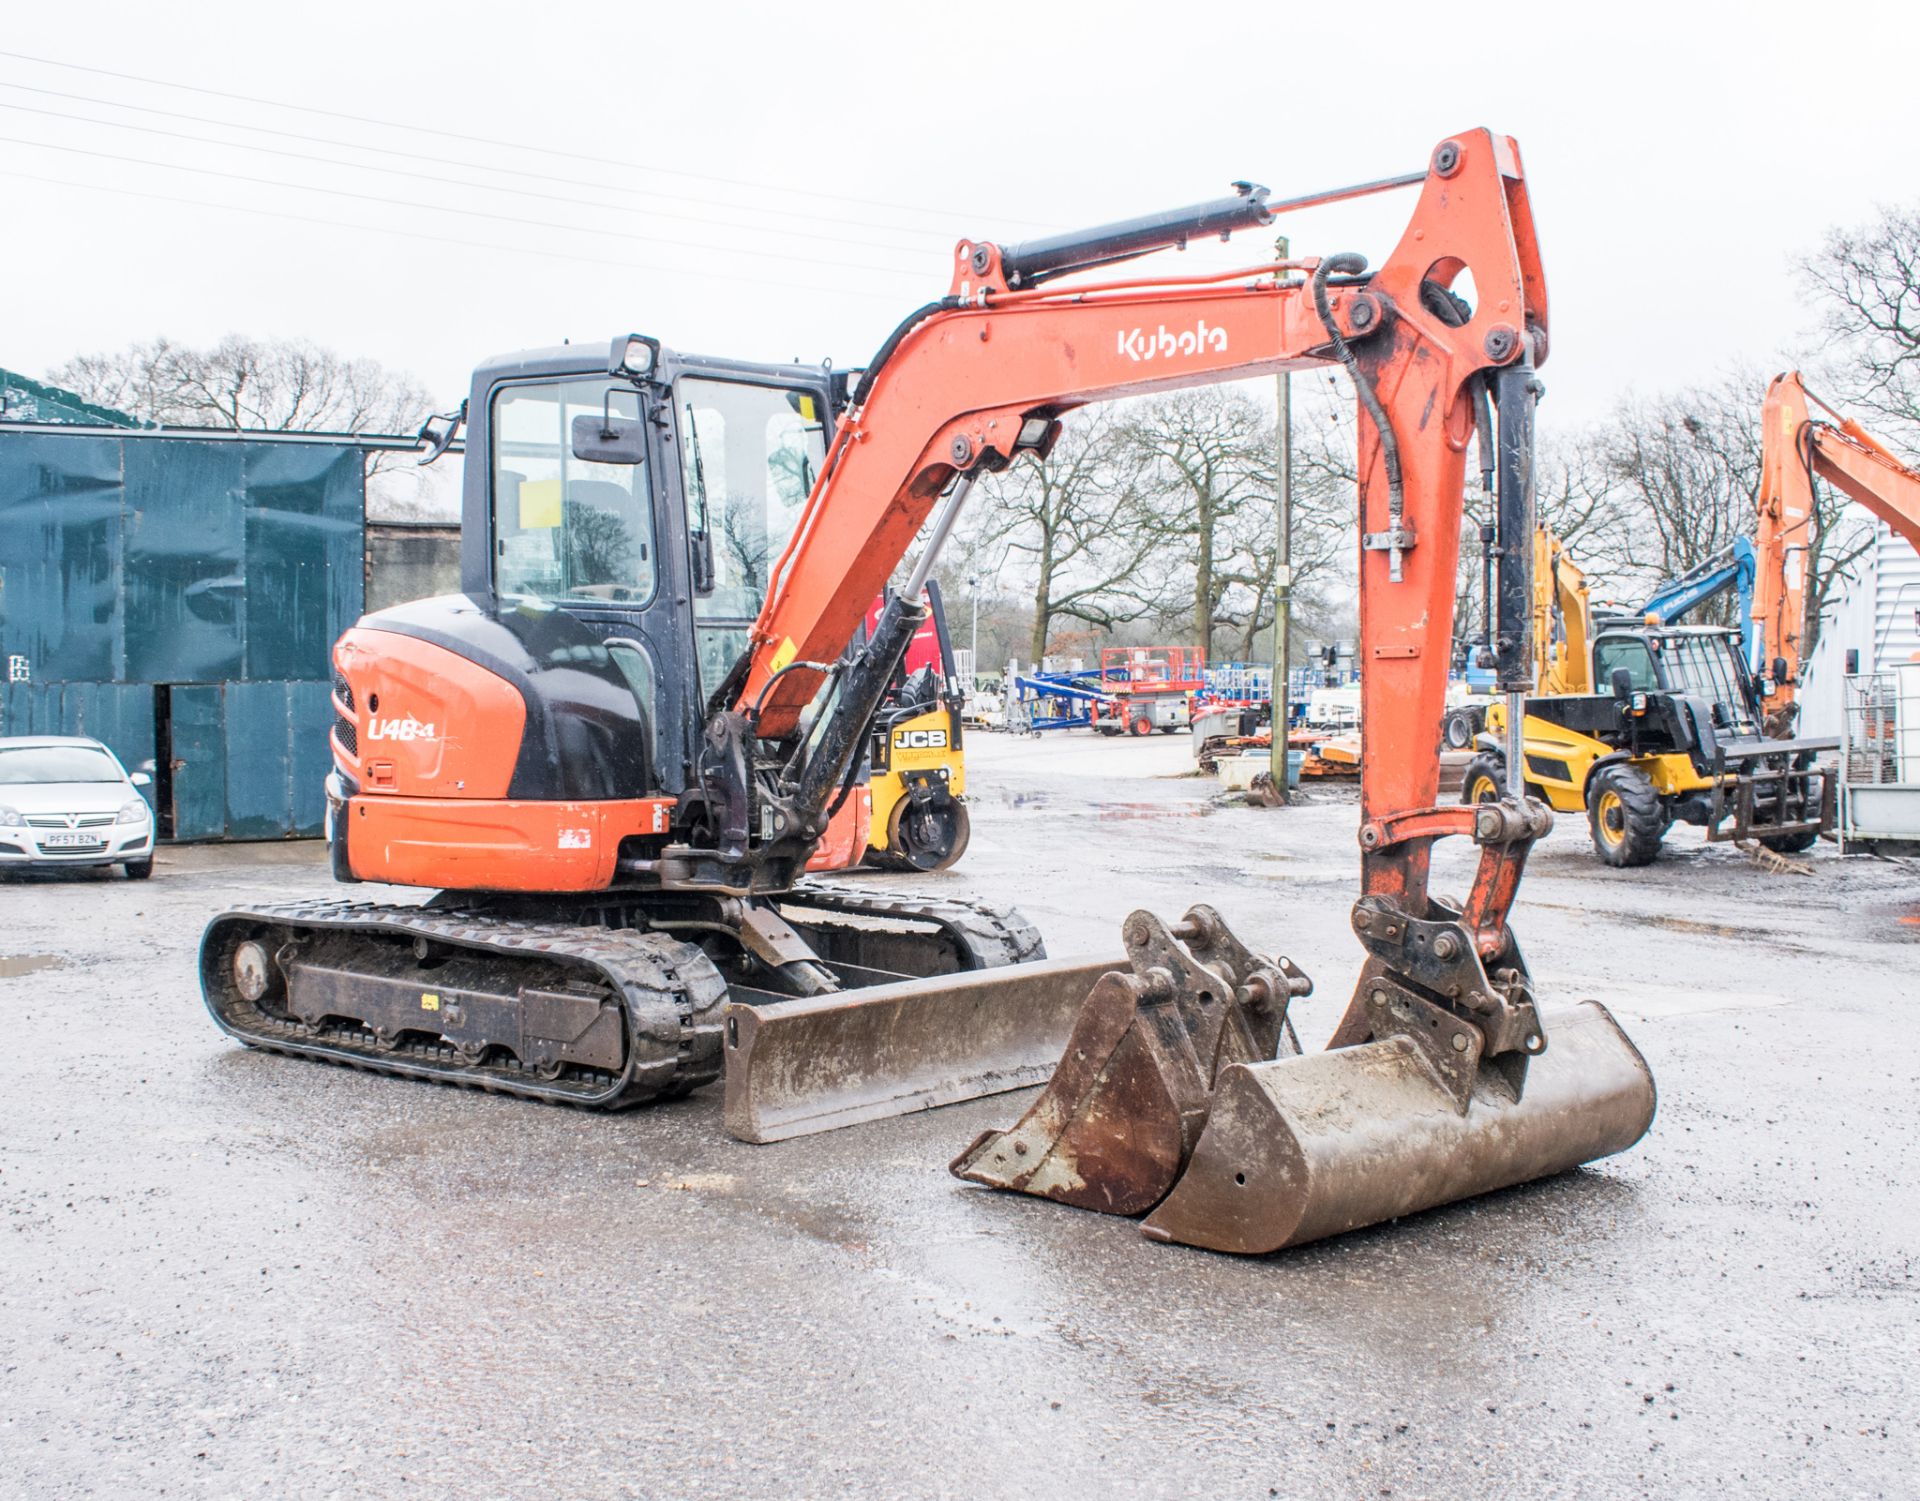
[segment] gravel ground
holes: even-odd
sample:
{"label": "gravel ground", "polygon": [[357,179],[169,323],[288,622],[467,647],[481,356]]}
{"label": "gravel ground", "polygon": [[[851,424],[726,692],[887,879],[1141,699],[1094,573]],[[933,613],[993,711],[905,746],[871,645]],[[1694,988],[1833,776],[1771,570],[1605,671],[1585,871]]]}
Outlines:
{"label": "gravel ground", "polygon": [[[1544,999],[1605,1001],[1648,1056],[1662,1094],[1654,1132],[1630,1153],[1558,1178],[1258,1261],[1153,1245],[1125,1222],[957,1184],[943,1165],[979,1131],[1014,1119],[1029,1095],[1008,1096],[772,1147],[745,1147],[722,1134],[717,1089],[670,1106],[606,1119],[252,1053],[219,1036],[199,1005],[193,950],[205,919],[228,903],[326,893],[330,882],[312,845],[169,850],[148,885],[90,876],[0,883],[0,1005],[17,1058],[0,1097],[0,1496],[980,1496],[1439,1497],[1913,1497],[1919,1465],[1920,1089],[1895,1024],[1920,994],[1920,866],[1815,852],[1812,876],[1771,874],[1681,828],[1648,870],[1605,870],[1567,819],[1533,856],[1515,918]],[[1319,984],[1295,1012],[1309,1047],[1326,1037],[1353,981],[1354,800],[1337,790],[1277,813],[1221,806],[1185,766],[1183,741],[970,740],[976,834],[961,868],[927,883],[1019,904],[1060,954],[1113,950],[1126,911],[1213,902],[1251,945],[1289,953]],[[1441,848],[1436,889],[1465,890],[1473,851]]]}

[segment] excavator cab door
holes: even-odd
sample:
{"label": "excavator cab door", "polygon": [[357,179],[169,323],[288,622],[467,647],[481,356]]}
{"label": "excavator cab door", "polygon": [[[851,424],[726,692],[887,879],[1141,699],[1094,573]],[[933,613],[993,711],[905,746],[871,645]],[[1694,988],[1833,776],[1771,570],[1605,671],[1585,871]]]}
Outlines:
{"label": "excavator cab door", "polygon": [[708,373],[704,361],[699,373],[681,373],[672,385],[672,405],[691,585],[692,628],[701,694],[711,696],[747,649],[749,633],[825,458],[830,416],[826,387],[808,380],[771,381]]}

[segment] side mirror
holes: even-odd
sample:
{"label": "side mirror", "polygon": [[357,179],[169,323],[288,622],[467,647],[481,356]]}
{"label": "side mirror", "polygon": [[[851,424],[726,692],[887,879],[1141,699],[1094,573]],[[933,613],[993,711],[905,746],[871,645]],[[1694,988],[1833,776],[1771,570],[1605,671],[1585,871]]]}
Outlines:
{"label": "side mirror", "polygon": [[144,788],[150,786],[153,780],[145,771],[135,771],[129,775],[130,784],[137,788]]}
{"label": "side mirror", "polygon": [[639,465],[645,461],[645,442],[644,425],[640,420],[617,417],[604,413],[582,415],[573,419],[571,431],[572,456],[580,460],[613,465]]}
{"label": "side mirror", "polygon": [[1633,685],[1631,671],[1624,667],[1614,669],[1611,675],[1611,685],[1613,696],[1617,701],[1626,702],[1631,700],[1633,693]]}

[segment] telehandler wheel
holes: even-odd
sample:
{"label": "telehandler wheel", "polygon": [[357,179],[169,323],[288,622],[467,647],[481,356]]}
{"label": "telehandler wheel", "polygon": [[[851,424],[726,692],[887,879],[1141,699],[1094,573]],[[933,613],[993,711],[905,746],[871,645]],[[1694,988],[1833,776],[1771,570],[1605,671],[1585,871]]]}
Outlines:
{"label": "telehandler wheel", "polygon": [[1603,862],[1618,868],[1649,865],[1657,856],[1669,819],[1660,797],[1645,774],[1627,763],[1604,767],[1591,781],[1588,793],[1589,818],[1594,848]]}
{"label": "telehandler wheel", "polygon": [[1484,751],[1475,755],[1466,765],[1462,785],[1462,802],[1472,804],[1498,800],[1503,796],[1506,782],[1506,759],[1496,752]]}
{"label": "telehandler wheel", "polygon": [[1760,837],[1759,844],[1771,851],[1781,854],[1798,854],[1808,849],[1818,842],[1820,836],[1818,830],[1803,830],[1791,834]]}

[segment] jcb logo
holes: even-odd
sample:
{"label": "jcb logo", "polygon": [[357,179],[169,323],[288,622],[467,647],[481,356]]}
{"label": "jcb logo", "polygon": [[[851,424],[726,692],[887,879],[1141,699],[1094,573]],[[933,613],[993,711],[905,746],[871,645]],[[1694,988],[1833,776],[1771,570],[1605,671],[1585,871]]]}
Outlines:
{"label": "jcb logo", "polygon": [[892,737],[893,748],[900,750],[943,749],[948,746],[948,731],[944,729],[897,730]]}

